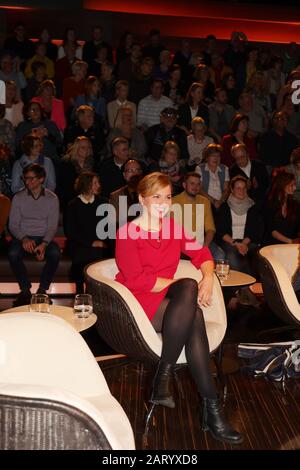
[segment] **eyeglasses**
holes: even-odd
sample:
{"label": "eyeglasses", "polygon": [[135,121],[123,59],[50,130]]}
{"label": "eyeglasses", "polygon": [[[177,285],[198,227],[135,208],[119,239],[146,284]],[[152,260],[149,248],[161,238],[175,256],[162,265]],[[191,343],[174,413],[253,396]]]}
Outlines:
{"label": "eyeglasses", "polygon": [[35,179],[39,177],[35,176],[32,176],[28,177],[30,176],[26,177],[26,176],[22,178],[24,182],[25,181],[26,183],[27,180],[30,181]]}

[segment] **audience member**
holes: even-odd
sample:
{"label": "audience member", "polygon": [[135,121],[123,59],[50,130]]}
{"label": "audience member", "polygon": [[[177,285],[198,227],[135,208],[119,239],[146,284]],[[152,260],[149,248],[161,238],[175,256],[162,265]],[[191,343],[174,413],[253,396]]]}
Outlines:
{"label": "audience member", "polygon": [[93,151],[93,156],[96,162],[98,162],[100,158],[101,150],[103,149],[105,141],[104,136],[103,123],[98,120],[95,120],[95,115],[94,111],[92,107],[87,105],[81,105],[76,111],[76,123],[67,128],[65,132],[64,140],[66,145],[72,144],[78,136],[82,136],[87,137],[90,141],[92,145]]}
{"label": "audience member", "polygon": [[78,60],[73,63],[71,67],[72,71],[72,76],[68,77],[63,80],[62,93],[62,97],[64,104],[65,112],[69,113],[70,109],[73,109],[76,97],[80,95],[84,94],[84,87],[85,79],[87,72],[88,65],[85,61]]}
{"label": "audience member", "polygon": [[[138,199],[137,190],[137,186],[139,182],[143,177],[144,169],[142,164],[139,160],[129,159],[123,166],[122,168],[124,180],[126,184],[124,186],[110,194],[109,202],[114,206],[116,213],[117,228],[121,226],[135,218],[137,214],[129,215],[129,210],[132,205],[139,203]],[[122,200],[119,199],[122,195]]]}
{"label": "audience member", "polygon": [[117,118],[115,119],[120,123],[119,127],[115,127],[111,129],[107,137],[106,142],[108,155],[111,156],[111,142],[117,137],[125,137],[128,141],[129,145],[129,149],[131,156],[137,159],[145,159],[147,151],[147,147],[144,135],[142,131],[136,127],[133,127],[133,121],[134,119],[132,107],[122,106],[119,109]]}
{"label": "audience member", "polygon": [[37,42],[35,45],[35,55],[29,59],[26,63],[25,74],[26,79],[30,79],[33,75],[32,65],[36,62],[40,62],[44,64],[46,68],[46,74],[49,79],[50,79],[54,78],[55,70],[53,61],[46,56],[46,45],[43,43]]}
{"label": "audience member", "polygon": [[[134,46],[134,37],[133,33],[129,31],[125,31],[121,36],[120,40],[119,45],[116,50],[116,62],[118,66],[122,61],[126,60],[130,55],[131,55],[133,46]],[[127,78],[122,78],[125,80],[130,80]]]}
{"label": "audience member", "polygon": [[75,54],[76,58],[80,61],[82,60],[82,48],[77,40],[76,35],[75,29],[71,27],[67,27],[64,32],[62,44],[59,46],[58,51],[58,57],[56,58],[60,59],[63,58],[66,54],[66,48],[70,45],[74,47],[75,47]]}
{"label": "audience member", "polygon": [[169,69],[170,76],[168,80],[164,85],[164,95],[171,99],[174,108],[178,109],[179,106],[184,103],[185,88],[182,80],[181,79],[182,74],[180,66],[174,63]]}
{"label": "audience member", "polygon": [[295,178],[296,188],[294,195],[294,196],[300,204],[300,147],[297,147],[297,148],[293,150],[290,159],[290,164],[286,166],[286,170],[290,173],[294,175]]}
{"label": "audience member", "polygon": [[206,135],[207,127],[204,120],[200,117],[196,117],[192,119],[191,126],[192,132],[187,138],[188,149],[189,155],[188,165],[193,168],[201,163],[203,159],[203,150],[211,143],[213,143],[213,139]]}
{"label": "audience member", "polygon": [[20,61],[17,56],[17,58],[13,59],[12,54],[4,53],[1,58],[0,65],[0,80],[3,80],[4,82],[11,81],[15,81],[18,92],[18,97],[21,97],[21,92],[26,88],[27,84],[26,80],[23,73],[20,68]]}
{"label": "audience member", "polygon": [[68,149],[67,154],[63,157],[59,163],[57,177],[57,192],[62,210],[65,210],[69,201],[73,199],[76,195],[74,188],[74,185],[77,178],[83,171],[92,171],[95,166],[92,147],[90,140],[84,136],[78,136],[73,143]]}
{"label": "audience member", "polygon": [[227,104],[227,91],[221,88],[217,88],[215,94],[215,100],[209,107],[209,112],[210,132],[217,142],[221,144],[222,137],[229,132],[229,128],[236,111],[231,105]]}
{"label": "audience member", "polygon": [[11,189],[11,171],[12,161],[9,148],[4,144],[0,141],[0,193],[6,196],[10,197],[12,196]]}
{"label": "audience member", "polygon": [[123,80],[120,80],[116,83],[115,90],[116,99],[108,103],[107,108],[108,119],[108,123],[110,128],[116,128],[120,127],[121,123],[121,113],[119,113],[120,108],[125,106],[127,108],[132,108],[132,124],[134,128],[136,124],[136,106],[134,102],[128,101],[129,85],[127,81]]}
{"label": "audience member", "polygon": [[298,145],[296,137],[291,134],[286,128],[288,122],[286,113],[276,111],[273,115],[272,120],[272,129],[268,131],[263,135],[261,137],[259,144],[259,148],[260,158],[267,167],[269,174],[271,174],[273,168],[286,165],[289,163],[290,156],[292,152]]}
{"label": "audience member", "polygon": [[152,57],[156,65],[160,64],[159,63],[159,60],[160,54],[162,51],[166,49],[162,43],[161,44],[160,30],[154,28],[150,30],[149,35],[149,44],[144,47],[143,50],[143,57]]}
{"label": "audience member", "polygon": [[160,124],[152,126],[145,132],[145,137],[148,149],[148,157],[150,161],[158,161],[161,155],[163,147],[167,141],[174,141],[179,147],[182,158],[187,161],[188,157],[187,140],[185,132],[177,125],[178,115],[178,111],[170,106],[162,110],[160,114]]}
{"label": "audience member", "polygon": [[96,76],[90,75],[85,81],[84,87],[85,91],[83,95],[80,95],[75,99],[74,108],[75,109],[82,105],[86,105],[92,107],[94,110],[96,117],[100,118],[100,122],[105,122],[106,116],[106,103],[105,99],[101,96],[100,81]]}
{"label": "audience member", "polygon": [[5,118],[5,113],[6,109],[4,104],[0,104],[0,142],[6,146],[9,150],[10,154],[10,158],[13,159],[15,152],[16,141],[15,132],[12,123]]}
{"label": "audience member", "polygon": [[239,113],[248,116],[248,135],[255,138],[263,133],[267,129],[268,125],[268,118],[266,112],[259,103],[255,101],[249,92],[242,92],[239,97],[239,105],[240,103]]}
{"label": "audience member", "polygon": [[125,80],[129,82],[135,79],[139,72],[140,62],[142,54],[142,49],[140,43],[133,43],[130,48],[130,55],[129,55],[119,62],[117,58],[117,64],[119,64],[118,71],[118,75],[120,80]]}
{"label": "audience member", "polygon": [[[262,231],[263,223],[262,218],[253,200],[248,197],[247,192],[247,180],[241,176],[237,176],[231,180],[230,185],[231,193],[226,202],[222,204],[218,212],[217,219],[217,235],[219,243],[229,261],[230,267],[235,270],[249,274],[253,273],[250,266],[250,258],[253,252],[256,248],[262,237],[263,229]],[[254,294],[248,288],[244,288],[239,291],[238,299],[241,304],[250,304],[254,306],[258,306],[258,302]]]}
{"label": "audience member", "polygon": [[28,134],[24,138],[22,142],[23,155],[13,164],[11,190],[13,194],[14,194],[23,189],[25,185],[25,182],[23,178],[23,169],[34,163],[37,163],[45,169],[45,175],[43,185],[43,187],[48,189],[54,192],[56,187],[56,179],[55,170],[51,159],[43,155],[43,143],[40,137]]}
{"label": "audience member", "polygon": [[56,59],[57,61],[58,50],[57,45],[52,42],[51,37],[51,36],[48,29],[47,28],[43,28],[40,34],[39,38],[39,42],[45,45],[46,49],[46,56],[55,63]]}
{"label": "audience member", "polygon": [[13,306],[29,304],[31,296],[31,285],[26,268],[23,261],[25,255],[34,255],[38,261],[46,261],[41,274],[38,293],[45,294],[50,286],[59,263],[60,255],[60,251],[58,246],[53,240],[57,230],[59,215],[59,204],[56,195],[47,189],[43,188],[45,176],[45,169],[37,163],[24,168],[23,172],[26,188],[16,194],[13,199],[9,219],[9,229],[13,237],[8,253],[9,262],[20,288],[20,292]]}
{"label": "audience member", "polygon": [[27,102],[31,101],[36,95],[39,88],[42,83],[43,82],[47,79],[46,68],[45,64],[41,62],[37,61],[32,64],[31,70],[32,68],[32,75],[30,79],[29,79],[27,83],[26,94],[26,98]]}
{"label": "audience member", "polygon": [[172,193],[174,196],[182,192],[183,186],[182,186],[185,167],[185,161],[181,159],[180,149],[176,142],[171,141],[167,141],[164,145],[162,151],[161,156],[158,162],[158,168],[161,173],[168,175],[169,178],[172,185]]}
{"label": "audience member", "polygon": [[[173,213],[176,221],[182,225],[188,233],[192,234],[200,244],[209,248],[215,260],[224,259],[224,252],[214,241],[216,230],[211,208],[210,200],[200,194],[201,186],[201,179],[199,173],[193,172],[185,173],[183,185],[184,191],[173,198],[173,206],[171,206],[171,213],[174,205],[179,204],[181,211],[180,215],[177,209]],[[203,206],[203,220],[200,216],[200,206]]]}
{"label": "audience member", "polygon": [[106,101],[108,103],[116,98],[115,97],[115,90],[116,80],[114,74],[115,68],[113,63],[107,63],[101,65],[101,74],[100,78],[101,92],[103,97]]}
{"label": "audience member", "polygon": [[8,220],[11,204],[10,199],[2,193],[1,184],[0,182],[0,253],[7,253],[7,244],[6,235],[5,231]]}
{"label": "audience member", "polygon": [[34,49],[34,43],[27,38],[27,34],[24,23],[19,22],[14,25],[14,35],[7,37],[4,43],[3,49],[9,51],[20,59],[22,64],[33,55]]}
{"label": "audience member", "polygon": [[266,227],[264,244],[274,244],[283,243],[287,244],[294,243],[300,243],[300,204],[294,196],[296,189],[296,184],[295,177],[292,173],[288,173],[284,170],[280,169],[275,173],[268,196],[265,213]]}
{"label": "audience member", "polygon": [[216,214],[216,210],[219,209],[223,202],[227,200],[229,188],[229,172],[227,166],[220,163],[221,159],[222,147],[217,144],[210,144],[204,149],[203,153],[204,163],[202,163],[196,167],[196,171],[201,175],[202,189],[202,194],[210,200],[214,215]]}
{"label": "audience member", "polygon": [[117,137],[112,141],[111,146],[112,157],[105,160],[101,165],[99,171],[101,183],[102,193],[105,197],[109,197],[110,194],[114,191],[121,188],[125,183],[123,175],[122,167],[129,157],[129,144],[127,139],[123,137]]}
{"label": "audience member", "polygon": [[18,96],[17,89],[16,85],[14,81],[7,81],[6,84],[6,92],[5,115],[5,119],[11,122],[11,123],[15,129],[21,121],[22,122],[24,118],[23,115],[23,107],[24,105],[22,101]]}
{"label": "audience member", "polygon": [[214,83],[210,80],[210,71],[208,66],[202,63],[196,67],[194,72],[193,75],[193,81],[195,81],[203,85],[203,103],[207,104],[208,105],[212,103],[214,99],[215,93],[215,87]]}
{"label": "audience member", "polygon": [[226,91],[228,100],[227,103],[233,107],[236,111],[239,107],[239,94],[238,90],[236,86],[236,80],[234,75],[232,74],[228,74],[223,77],[222,84],[222,88]]}
{"label": "audience member", "polygon": [[54,122],[59,130],[63,132],[66,126],[66,122],[63,103],[62,100],[56,98],[56,89],[53,80],[44,80],[40,85],[37,91],[37,96],[32,99],[32,102],[36,102],[40,103],[47,118]]}
{"label": "audience member", "polygon": [[160,113],[164,108],[172,106],[172,101],[161,93],[163,93],[163,81],[159,79],[154,78],[151,85],[151,94],[144,98],[139,102],[137,114],[137,125],[145,130],[154,125],[159,124],[160,120]]}
{"label": "audience member", "polygon": [[53,159],[57,159],[60,154],[62,145],[62,138],[59,130],[54,122],[45,118],[44,112],[40,103],[36,102],[30,102],[28,106],[24,107],[24,114],[25,120],[19,124],[16,130],[16,139],[17,147],[20,151],[20,145],[23,138],[26,134],[33,134],[36,136],[41,138],[43,142],[43,151],[44,155]]}
{"label": "audience member", "polygon": [[65,215],[64,226],[65,232],[67,239],[67,252],[71,257],[72,261],[71,272],[71,280],[76,283],[76,294],[84,293],[84,267],[88,264],[108,257],[108,248],[106,238],[100,239],[99,235],[96,230],[97,224],[101,221],[101,217],[97,216],[97,211],[100,205],[108,203],[106,199],[99,196],[100,190],[100,184],[97,174],[90,171],[84,171],[77,178],[75,184],[75,191],[79,195],[69,202]]}
{"label": "audience member", "polygon": [[229,169],[230,177],[232,178],[238,175],[243,176],[247,181],[247,188],[249,196],[257,203],[265,200],[266,195],[269,185],[269,178],[268,173],[264,164],[258,160],[250,160],[245,144],[236,144],[232,146],[231,151],[232,156],[235,162]]}
{"label": "audience member", "polygon": [[136,105],[151,92],[152,76],[153,72],[154,62],[151,57],[146,57],[142,59],[140,66],[136,75],[130,82],[130,90],[129,99],[135,103]]}
{"label": "audience member", "polygon": [[256,158],[257,152],[255,142],[253,138],[248,136],[248,126],[249,120],[247,116],[239,113],[234,116],[229,129],[230,133],[222,138],[222,144],[223,149],[222,156],[222,162],[229,167],[235,162],[232,157],[231,150],[232,146],[239,143],[246,145],[250,159]]}
{"label": "audience member", "polygon": [[204,95],[203,94],[203,85],[199,83],[194,82],[190,87],[186,97],[185,103],[179,107],[179,118],[178,123],[186,133],[188,136],[191,130],[191,123],[193,118],[197,116],[203,118],[207,126],[209,126],[209,114],[207,106],[203,102]]}
{"label": "audience member", "polygon": [[105,46],[108,51],[108,60],[112,62],[113,58],[111,45],[104,41],[104,34],[103,27],[99,25],[95,25],[92,30],[92,37],[90,40],[86,41],[83,47],[83,60],[90,64],[95,58],[97,53],[96,51],[98,46]]}

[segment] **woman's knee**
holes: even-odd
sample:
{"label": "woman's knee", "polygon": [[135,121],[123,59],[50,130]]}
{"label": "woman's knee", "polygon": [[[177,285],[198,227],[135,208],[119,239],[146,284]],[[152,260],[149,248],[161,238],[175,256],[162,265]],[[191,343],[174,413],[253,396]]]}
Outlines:
{"label": "woman's knee", "polygon": [[183,278],[178,281],[178,284],[183,291],[187,292],[196,293],[197,295],[198,291],[198,284],[196,280],[192,278]]}

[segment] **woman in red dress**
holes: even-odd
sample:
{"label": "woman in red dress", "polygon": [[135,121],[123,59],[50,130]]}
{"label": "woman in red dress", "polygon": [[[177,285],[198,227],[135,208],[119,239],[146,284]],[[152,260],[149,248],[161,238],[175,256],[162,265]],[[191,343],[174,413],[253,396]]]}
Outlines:
{"label": "woman in red dress", "polygon": [[[209,348],[203,315],[200,306],[208,306],[211,302],[214,266],[211,255],[207,247],[203,248],[185,234],[183,228],[175,223],[173,219],[165,217],[172,203],[171,192],[171,183],[168,176],[157,172],[149,174],[141,180],[138,186],[139,201],[143,208],[141,215],[118,230],[116,245],[116,260],[119,270],[116,279],[130,290],[141,304],[157,332],[162,332],[163,341],[162,352],[153,383],[151,402],[173,408],[175,404],[170,392],[170,380],[172,370],[184,346],[188,365],[204,402],[203,419],[203,430],[209,429],[214,438],[229,443],[240,443],[243,437],[227,423],[215,390],[210,369]],[[192,278],[173,280],[180,258],[181,252],[189,256],[195,267],[201,269],[203,277],[199,284]]]}

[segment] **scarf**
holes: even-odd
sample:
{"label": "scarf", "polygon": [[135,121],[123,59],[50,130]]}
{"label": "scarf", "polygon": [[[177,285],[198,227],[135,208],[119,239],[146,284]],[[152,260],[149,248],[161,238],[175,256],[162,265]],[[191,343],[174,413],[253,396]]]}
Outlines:
{"label": "scarf", "polygon": [[250,198],[247,196],[242,200],[237,198],[232,194],[230,194],[229,199],[228,197],[227,203],[230,208],[235,214],[240,215],[244,215],[249,209],[251,207],[254,205],[254,201]]}

